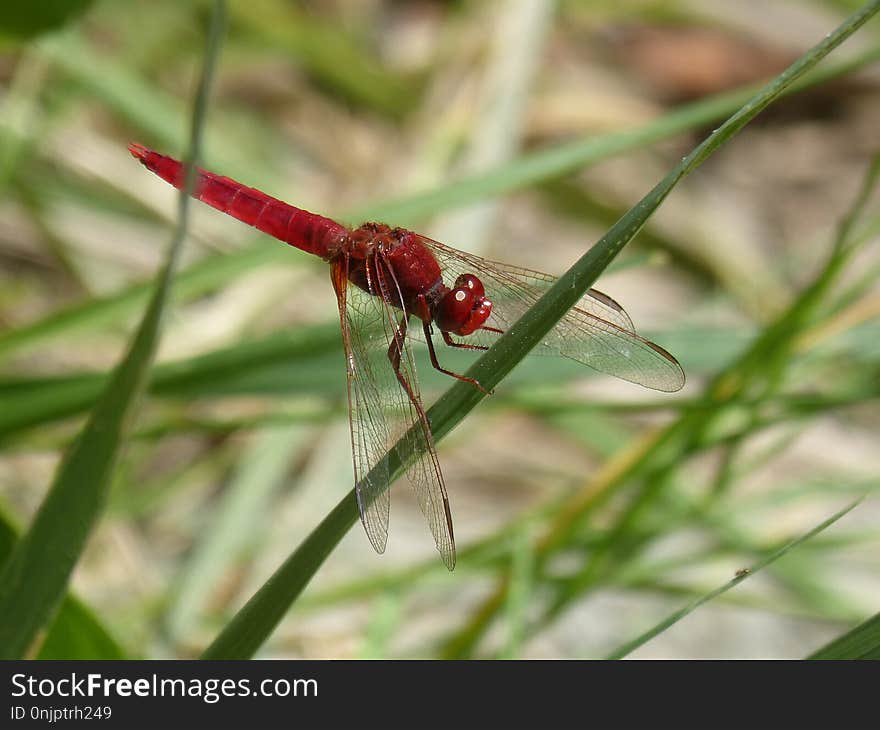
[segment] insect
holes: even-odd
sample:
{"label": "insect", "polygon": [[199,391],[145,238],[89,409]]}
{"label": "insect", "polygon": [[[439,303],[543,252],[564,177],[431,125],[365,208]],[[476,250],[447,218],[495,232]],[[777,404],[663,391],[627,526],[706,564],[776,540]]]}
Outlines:
{"label": "insect", "polygon": [[[319,256],[328,263],[338,306],[346,365],[350,427],[357,500],[364,529],[374,549],[381,554],[386,548],[390,505],[388,452],[401,437],[406,441],[404,453],[417,454],[404,467],[445,565],[452,571],[456,562],[452,514],[430,426],[420,395],[411,338],[424,339],[433,368],[483,390],[478,381],[444,368],[435,347],[436,336],[448,347],[483,351],[539,299],[556,278],[547,274],[492,261],[447,246],[412,231],[372,222],[351,229],[330,219],[302,210],[226,177],[198,169],[193,197],[301,250]],[[684,385],[684,373],[675,358],[659,346],[639,336],[624,309],[610,297],[592,288],[559,322],[537,349],[578,361],[597,370],[659,391],[675,392]],[[134,143],[128,149],[147,168],[179,189],[184,185],[184,167],[179,161]]]}

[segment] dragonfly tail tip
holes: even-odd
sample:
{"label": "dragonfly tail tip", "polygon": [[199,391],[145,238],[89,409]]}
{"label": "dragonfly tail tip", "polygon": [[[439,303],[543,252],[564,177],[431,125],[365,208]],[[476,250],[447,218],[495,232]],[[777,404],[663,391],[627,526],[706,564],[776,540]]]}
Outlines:
{"label": "dragonfly tail tip", "polygon": [[136,158],[143,162],[149,154],[149,149],[140,144],[135,142],[131,142],[128,146],[128,151]]}

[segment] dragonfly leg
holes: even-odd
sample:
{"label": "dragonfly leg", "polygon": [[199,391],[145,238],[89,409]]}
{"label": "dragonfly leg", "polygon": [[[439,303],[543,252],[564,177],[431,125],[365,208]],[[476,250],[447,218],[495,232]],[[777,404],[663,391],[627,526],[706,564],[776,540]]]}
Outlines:
{"label": "dragonfly leg", "polygon": [[[387,354],[398,381],[407,394],[418,418],[421,423],[429,455],[432,460],[442,503],[449,543],[449,549],[448,553],[438,537],[433,524],[431,528],[448,568],[452,571],[455,561],[454,532],[451,511],[439,464],[434,448],[429,419],[419,399],[415,394],[406,376],[400,369],[409,317],[405,312],[398,327],[395,331],[392,341],[388,349]],[[435,502],[435,495],[430,495],[430,502]]]}
{"label": "dragonfly leg", "polygon": [[464,349],[479,350],[484,351],[490,349],[486,346],[469,344],[470,343],[455,342],[449,333],[445,331],[441,333],[444,341],[448,345],[452,347]]}
{"label": "dragonfly leg", "polygon": [[418,400],[415,396],[406,377],[402,372],[400,367],[405,337],[408,325],[408,316],[405,314],[402,318],[400,324],[395,332],[387,352],[387,356],[395,373],[397,380],[404,389],[412,402],[420,412],[419,415],[424,415]]}
{"label": "dragonfly leg", "polygon": [[[440,372],[460,380],[471,384],[486,395],[490,395],[491,391],[486,390],[476,379],[453,372],[444,368],[439,364],[433,343],[431,326],[427,323],[423,323],[423,328],[431,362],[434,368]],[[456,343],[452,346],[462,347],[468,349],[488,349],[486,347]],[[444,332],[444,340],[448,342],[448,333]]]}
{"label": "dragonfly leg", "polygon": [[[484,351],[489,349],[488,346],[476,345],[455,341],[448,332],[444,331],[442,334],[444,341],[448,346],[465,349],[480,350]],[[493,332],[499,334],[504,334],[503,330],[494,327],[482,326],[478,329]]]}

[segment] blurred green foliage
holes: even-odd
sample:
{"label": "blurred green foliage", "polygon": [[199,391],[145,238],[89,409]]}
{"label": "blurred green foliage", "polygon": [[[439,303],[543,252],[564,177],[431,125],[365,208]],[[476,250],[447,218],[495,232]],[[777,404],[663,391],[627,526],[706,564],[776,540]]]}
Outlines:
{"label": "blurred green foliage", "polygon": [[39,0],[32,2],[8,2],[0,6],[0,39],[8,41],[13,39],[24,41],[37,35],[63,26],[84,12],[93,4],[93,0]]}

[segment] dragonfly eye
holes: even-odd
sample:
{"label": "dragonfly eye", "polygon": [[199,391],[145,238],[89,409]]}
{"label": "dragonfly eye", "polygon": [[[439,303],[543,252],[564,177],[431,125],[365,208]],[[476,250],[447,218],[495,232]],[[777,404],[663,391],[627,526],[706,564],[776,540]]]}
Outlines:
{"label": "dragonfly eye", "polygon": [[491,313],[492,303],[486,299],[484,286],[476,276],[469,274],[463,274],[456,279],[455,286],[440,301],[434,310],[434,321],[440,330],[463,336],[469,335],[482,326]]}
{"label": "dragonfly eye", "polygon": [[462,274],[455,280],[455,289],[461,289],[468,290],[478,297],[485,297],[485,290],[483,285],[479,278],[471,274]]}

